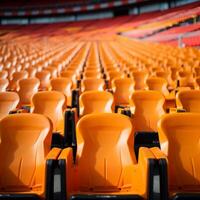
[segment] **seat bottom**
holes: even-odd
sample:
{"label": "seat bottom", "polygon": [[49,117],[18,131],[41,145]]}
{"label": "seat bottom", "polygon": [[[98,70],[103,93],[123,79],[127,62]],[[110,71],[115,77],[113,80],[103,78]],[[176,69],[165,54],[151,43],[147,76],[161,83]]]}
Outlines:
{"label": "seat bottom", "polygon": [[98,194],[92,195],[94,194],[82,195],[79,194],[71,196],[70,200],[109,200],[107,199],[112,200],[141,200],[144,199],[140,196],[136,195],[107,195],[103,194],[105,195],[100,194],[96,195]]}
{"label": "seat bottom", "polygon": [[178,193],[171,198],[169,199],[174,200],[200,200],[200,193]]}
{"label": "seat bottom", "polygon": [[19,200],[17,199],[22,200],[38,200],[42,199],[37,195],[33,194],[0,194],[0,200],[16,200],[14,199]]}

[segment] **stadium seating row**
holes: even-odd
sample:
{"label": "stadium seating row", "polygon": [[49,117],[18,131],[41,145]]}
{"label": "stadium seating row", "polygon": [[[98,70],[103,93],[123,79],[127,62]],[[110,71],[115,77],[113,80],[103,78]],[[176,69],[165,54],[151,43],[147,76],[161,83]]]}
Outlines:
{"label": "stadium seating row", "polygon": [[[193,8],[185,14],[183,9],[167,12],[162,17],[160,13],[154,13],[148,20],[149,14],[138,16],[133,23],[128,22],[129,17],[110,20],[93,22],[89,21],[67,24],[60,24],[40,26],[38,25],[9,28],[1,35],[0,54],[0,199],[54,199],[55,176],[58,172],[61,189],[59,199],[83,200],[92,199],[100,200],[107,199],[114,199],[125,200],[129,199],[164,200],[188,200],[200,198],[199,181],[199,156],[200,100],[200,50],[192,48],[179,48],[166,45],[134,40],[116,34],[116,31],[140,26],[142,34],[179,23],[198,13],[198,9]],[[151,24],[145,25],[146,21]]]}

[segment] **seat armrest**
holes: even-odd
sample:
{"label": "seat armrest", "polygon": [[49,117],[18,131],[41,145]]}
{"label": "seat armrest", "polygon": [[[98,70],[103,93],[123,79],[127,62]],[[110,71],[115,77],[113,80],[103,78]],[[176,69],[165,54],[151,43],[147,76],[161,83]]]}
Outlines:
{"label": "seat armrest", "polygon": [[186,112],[186,110],[182,108],[169,108],[168,114],[169,113],[175,113]]}
{"label": "seat armrest", "polygon": [[61,152],[61,149],[57,148],[52,148],[48,154],[46,158],[46,175],[45,180],[46,178],[45,185],[45,199],[48,200],[52,200],[52,196],[54,195],[54,184],[55,170],[57,167],[57,160]]}
{"label": "seat armrest", "polygon": [[60,161],[62,159],[70,161],[70,158],[72,162],[73,155],[72,148],[68,147],[68,148],[63,149],[60,154],[58,158]]}
{"label": "seat armrest", "polygon": [[154,155],[149,148],[143,147],[141,147],[139,151],[139,159],[136,167],[133,173],[134,180],[134,186],[145,199],[154,199],[154,194],[155,196],[154,189],[154,176],[157,175],[158,172],[157,167],[158,167],[157,160]]}
{"label": "seat armrest", "polygon": [[25,105],[21,107],[21,108],[29,113],[30,113],[31,109],[31,105]]}
{"label": "seat armrest", "polygon": [[115,113],[121,113],[122,111],[123,110],[127,107],[126,106],[120,105],[115,105]]}
{"label": "seat armrest", "polygon": [[150,148],[150,149],[154,156],[158,159],[167,159],[167,156],[162,152],[160,148],[156,147],[152,147],[154,148]]}
{"label": "seat armrest", "polygon": [[75,124],[77,124],[79,117],[78,111],[77,108],[72,108],[71,111],[74,112],[75,122]]}
{"label": "seat armrest", "polygon": [[111,93],[112,94],[113,94],[113,90],[111,89],[106,89],[106,91]]}
{"label": "seat armrest", "polygon": [[24,109],[16,109],[12,110],[8,113],[10,114],[23,113],[28,113],[28,111]]}
{"label": "seat armrest", "polygon": [[64,142],[64,136],[60,133],[62,132],[53,132],[52,137],[51,148],[57,147],[58,148],[63,148]]}
{"label": "seat armrest", "polygon": [[61,150],[62,149],[58,148],[55,147],[51,149],[46,158],[48,160],[49,159],[53,159],[54,160],[58,159],[59,156],[61,152]]}
{"label": "seat armrest", "polygon": [[76,181],[74,177],[75,177],[76,170],[73,160],[73,152],[72,148],[68,147],[68,148],[63,149],[60,155],[59,154],[58,162],[58,166],[60,170],[61,186],[61,199],[66,199],[67,194],[71,192],[69,191],[72,191],[75,183]]}
{"label": "seat armrest", "polygon": [[151,150],[154,155],[158,160],[159,169],[160,183],[160,195],[161,199],[166,200],[168,200],[169,195],[168,190],[168,161],[167,157],[159,148],[155,147],[153,148],[151,148]]}

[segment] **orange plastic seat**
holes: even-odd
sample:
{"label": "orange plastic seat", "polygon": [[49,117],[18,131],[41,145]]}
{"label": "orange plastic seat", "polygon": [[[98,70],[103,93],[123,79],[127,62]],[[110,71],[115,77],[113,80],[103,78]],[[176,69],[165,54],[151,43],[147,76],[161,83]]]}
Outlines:
{"label": "orange plastic seat", "polygon": [[12,76],[13,77],[11,81],[10,80],[9,88],[10,90],[17,91],[19,86],[19,82],[20,80],[28,78],[28,72],[26,71],[21,71],[19,72],[14,72]]}
{"label": "orange plastic seat", "polygon": [[200,112],[200,90],[184,90],[186,91],[181,91],[177,93],[176,99],[177,103],[177,107],[183,109],[187,112]]}
{"label": "orange plastic seat", "polygon": [[83,78],[97,78],[95,79],[101,78],[101,73],[99,72],[93,71],[87,70],[89,71],[85,71],[83,74]]}
{"label": "orange plastic seat", "polygon": [[200,76],[199,76],[195,78],[196,88],[196,89],[200,89]]}
{"label": "orange plastic seat", "polygon": [[42,90],[48,90],[48,89],[50,85],[50,77],[51,75],[49,71],[48,70],[44,70],[36,73],[36,78],[38,78],[40,82],[40,84],[39,89]]}
{"label": "orange plastic seat", "polygon": [[135,86],[135,88],[133,89],[138,90],[142,90],[146,88],[146,80],[148,76],[148,73],[145,71],[134,71],[136,72],[132,72],[132,76],[134,80]]}
{"label": "orange plastic seat", "polygon": [[62,92],[65,96],[65,105],[71,106],[71,99],[72,93],[71,95],[72,91],[71,93],[72,86],[72,82],[71,79],[62,77],[58,77],[58,78],[51,79],[50,83],[51,85],[51,90],[56,91]]}
{"label": "orange plastic seat", "polygon": [[92,113],[111,113],[112,111],[113,97],[111,93],[103,91],[88,91],[81,94],[79,99],[80,101],[80,114],[81,116]]}
{"label": "orange plastic seat", "polygon": [[179,70],[180,69],[176,67],[172,67],[170,68],[171,72],[171,79],[174,81],[178,80],[177,79],[177,75]]}
{"label": "orange plastic seat", "polygon": [[13,77],[13,73],[17,71],[16,70],[14,67],[9,67],[11,68],[6,68],[5,71],[7,71],[8,75],[7,76],[8,80],[11,80]]}
{"label": "orange plastic seat", "polygon": [[132,121],[134,128],[135,131],[151,131],[149,132],[157,131],[157,123],[160,118],[165,112],[163,107],[164,105],[165,99],[161,92],[155,91],[135,91],[132,95],[130,100],[130,104],[133,110],[133,121]]}
{"label": "orange plastic seat", "polygon": [[108,73],[110,81],[112,82],[112,80],[114,80],[116,78],[123,78],[124,76],[124,74],[118,71],[111,71]]}
{"label": "orange plastic seat", "polygon": [[69,71],[65,71],[61,72],[60,76],[61,74],[61,77],[69,78],[73,80],[74,82],[75,76],[76,76],[74,71],[73,71],[67,70]]}
{"label": "orange plastic seat", "polygon": [[179,74],[179,86],[182,87],[189,87],[193,88],[194,86],[194,82],[193,77],[191,72],[187,71],[180,71]]}
{"label": "orange plastic seat", "polygon": [[153,195],[152,190],[152,182],[151,175],[153,168],[150,171],[150,160],[151,158],[153,163],[155,160],[154,156],[147,147],[140,150],[139,162],[136,161],[133,148],[128,144],[132,139],[132,127],[130,119],[124,115],[112,113],[101,113],[99,114],[92,114],[84,116],[77,124],[76,131],[78,136],[77,141],[78,145],[77,156],[74,164],[73,160],[72,149],[68,148],[64,149],[59,157],[59,164],[62,172],[61,181],[62,185],[65,189],[62,194],[62,199],[86,200],[91,199],[103,200],[114,199],[124,200],[129,199],[135,200],[139,199],[152,199]]}
{"label": "orange plastic seat", "polygon": [[38,70],[34,67],[28,67],[26,70],[28,73],[29,78],[34,78],[37,71]]}
{"label": "orange plastic seat", "polygon": [[82,80],[82,84],[81,88],[82,92],[93,90],[103,91],[105,86],[105,81],[102,79],[90,78],[86,78]]}
{"label": "orange plastic seat", "polygon": [[65,96],[61,92],[53,91],[42,91],[37,93],[32,97],[32,101],[33,107],[32,112],[35,113],[42,114],[50,118],[53,124],[53,130],[56,131],[63,133],[64,124],[63,117],[63,112],[65,100]]}
{"label": "orange plastic seat", "polygon": [[1,78],[0,79],[0,92],[5,92],[9,84],[9,81],[7,79]]}
{"label": "orange plastic seat", "polygon": [[1,70],[0,73],[0,78],[3,79],[7,79],[8,77],[8,72],[5,70]]}
{"label": "orange plastic seat", "polygon": [[46,67],[45,70],[49,71],[51,74],[51,78],[56,78],[57,76],[57,72],[58,74],[57,68],[53,67]]}
{"label": "orange plastic seat", "polygon": [[160,91],[164,96],[168,96],[169,94],[169,92],[167,88],[167,82],[164,78],[154,77],[150,77],[152,78],[148,78],[146,81],[147,85],[149,90],[153,90]]}
{"label": "orange plastic seat", "polygon": [[[200,113],[172,113],[174,114],[169,114],[162,117],[158,124],[159,137],[161,146],[161,151],[157,149],[154,149],[154,153],[156,157],[168,159],[167,160],[168,165],[165,170],[166,171],[161,178],[165,178],[168,170],[168,180],[164,185],[169,186],[162,189],[160,193],[166,193],[170,194],[168,199],[176,200],[175,199],[185,200],[200,199],[200,188],[199,165],[199,159],[200,149],[199,145],[200,131]],[[165,192],[164,189],[168,191]]]}
{"label": "orange plastic seat", "polygon": [[195,76],[196,77],[200,76],[200,67],[196,67],[194,68]]}
{"label": "orange plastic seat", "polygon": [[17,93],[13,92],[0,92],[0,119],[1,119],[9,114],[9,112],[15,109],[16,109],[17,106],[19,102],[19,97]]}
{"label": "orange plastic seat", "polygon": [[38,92],[39,84],[40,86],[40,81],[36,78],[26,78],[28,79],[23,79],[19,81],[19,89],[18,94],[20,98],[20,106],[26,105],[30,105],[31,104],[31,100],[34,94]]}
{"label": "orange plastic seat", "polygon": [[113,92],[115,105],[129,105],[129,99],[132,94],[134,90],[134,81],[130,78],[117,78],[113,80],[112,85]]}
{"label": "orange plastic seat", "polygon": [[[57,158],[60,152],[60,149],[56,148],[51,149],[51,140],[52,126],[49,120],[45,117],[41,115],[37,114],[30,114],[18,114],[10,115],[4,118],[0,122],[0,157],[3,161],[0,165],[0,199],[47,199],[47,197],[53,195],[53,175],[54,177],[53,169],[54,171],[53,164]],[[49,181],[47,185],[47,181]]]}
{"label": "orange plastic seat", "polygon": [[56,91],[63,92],[61,93],[65,94],[66,97],[71,96],[71,92],[72,82],[69,78],[60,77],[58,78],[51,79],[50,84],[51,82],[51,89]]}

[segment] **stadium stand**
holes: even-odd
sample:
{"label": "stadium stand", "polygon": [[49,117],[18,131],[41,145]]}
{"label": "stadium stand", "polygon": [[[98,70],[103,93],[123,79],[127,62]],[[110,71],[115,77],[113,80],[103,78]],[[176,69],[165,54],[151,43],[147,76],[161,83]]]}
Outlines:
{"label": "stadium stand", "polygon": [[[2,0],[0,4],[0,120],[0,199],[39,200],[142,200],[195,200],[200,199],[199,157],[200,119],[200,35],[200,1],[189,3],[185,1],[140,1],[135,0],[103,1],[67,1],[61,0],[26,1],[22,0],[14,2]],[[60,17],[69,17],[68,14],[75,16],[75,20],[56,21]],[[8,23],[28,19],[26,24]],[[99,14],[98,19],[89,16]],[[105,11],[113,14],[104,16]],[[53,16],[55,21],[50,21]],[[186,5],[179,5],[182,2]]]}

